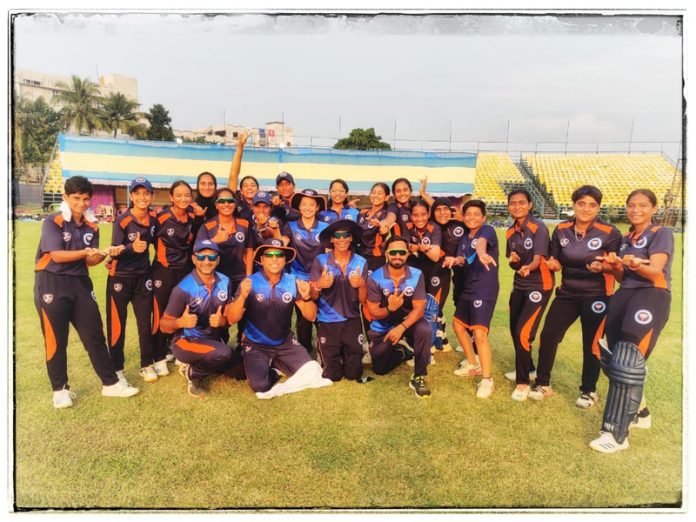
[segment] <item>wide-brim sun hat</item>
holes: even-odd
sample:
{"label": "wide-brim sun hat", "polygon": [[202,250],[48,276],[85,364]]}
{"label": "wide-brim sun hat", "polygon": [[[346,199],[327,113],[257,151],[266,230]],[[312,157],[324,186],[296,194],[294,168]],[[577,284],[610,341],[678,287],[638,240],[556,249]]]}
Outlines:
{"label": "wide-brim sun hat", "polygon": [[304,197],[310,197],[316,201],[319,207],[319,211],[323,211],[327,208],[325,196],[321,195],[316,191],[312,189],[305,189],[292,195],[291,202],[291,207],[299,210],[300,201]]}
{"label": "wide-brim sun hat", "polygon": [[334,245],[330,242],[334,232],[338,230],[346,230],[352,233],[352,245],[354,249],[362,238],[362,228],[354,221],[346,219],[342,219],[333,222],[319,234],[319,240],[323,248],[328,249],[332,249]]}
{"label": "wide-brim sun hat", "polygon": [[255,249],[253,257],[254,257],[254,262],[258,262],[261,255],[267,250],[273,249],[278,250],[282,250],[286,252],[285,262],[287,264],[293,261],[296,255],[296,250],[290,247],[284,245],[284,244],[280,239],[270,238],[265,240],[262,244]]}

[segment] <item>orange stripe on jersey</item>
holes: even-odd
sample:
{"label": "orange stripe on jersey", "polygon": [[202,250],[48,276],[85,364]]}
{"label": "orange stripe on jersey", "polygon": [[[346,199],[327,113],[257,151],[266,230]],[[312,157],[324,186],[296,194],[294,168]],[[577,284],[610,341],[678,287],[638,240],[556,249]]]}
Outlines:
{"label": "orange stripe on jersey", "polygon": [[601,231],[606,233],[609,234],[613,231],[611,226],[595,222],[593,226]]}
{"label": "orange stripe on jersey", "polygon": [[645,356],[648,350],[652,335],[653,331],[653,329],[651,329],[641,340],[638,345],[638,349],[641,353],[644,357]]}
{"label": "orange stripe on jersey", "polygon": [[[373,318],[370,313],[368,308],[367,303],[364,304],[366,305],[362,307],[362,310],[364,315],[367,320],[371,322],[373,319]],[[375,304],[380,304],[378,303],[372,303]]]}
{"label": "orange stripe on jersey", "polygon": [[663,228],[659,225],[656,225],[651,228],[651,232],[655,233],[656,232],[661,228]]}
{"label": "orange stripe on jersey", "polygon": [[421,300],[417,300],[413,299],[412,302],[413,304],[422,303],[426,303],[426,300],[425,299]]}
{"label": "orange stripe on jersey", "polygon": [[401,232],[400,225],[399,225],[395,223],[393,226],[393,232],[392,236],[401,236]]}
{"label": "orange stripe on jersey", "polygon": [[508,228],[506,232],[506,239],[510,239],[513,235],[515,232],[514,226],[510,228]]}
{"label": "orange stripe on jersey", "polygon": [[161,239],[158,238],[157,243],[157,259],[160,264],[165,267],[169,266],[168,262],[166,258],[166,247]]}
{"label": "orange stripe on jersey", "polygon": [[108,272],[110,276],[114,276],[116,273],[116,268],[118,261],[116,260],[112,260],[112,263],[111,261],[109,272]]}
{"label": "orange stripe on jersey", "polygon": [[527,227],[533,232],[531,233],[536,233],[536,232],[538,229],[538,225],[530,221],[527,223]]}
{"label": "orange stripe on jersey", "polygon": [[383,240],[382,236],[378,233],[375,237],[375,245],[373,249],[373,256],[379,257],[382,255],[380,247],[383,242]]}
{"label": "orange stripe on jersey", "polygon": [[85,219],[83,219],[84,223],[89,227],[94,230],[98,230],[98,225],[89,221]]}
{"label": "orange stripe on jersey", "polygon": [[557,225],[557,229],[561,230],[573,227],[574,225],[574,221],[565,221],[567,222],[562,222]]}
{"label": "orange stripe on jersey", "polygon": [[432,232],[433,230],[434,229],[432,224],[428,223],[426,227],[426,229],[428,232]]}
{"label": "orange stripe on jersey", "polygon": [[44,332],[46,351],[46,360],[50,361],[56,353],[57,345],[56,337],[49,319],[47,315],[43,309],[41,311],[42,316],[42,320],[44,328]]}
{"label": "orange stripe on jersey", "polygon": [[160,224],[164,224],[166,221],[172,217],[171,214],[167,213],[161,215],[157,218]]}
{"label": "orange stripe on jersey", "polygon": [[488,327],[479,324],[475,324],[470,326],[467,328],[473,331],[474,330],[482,330],[488,333],[489,331]]}
{"label": "orange stripe on jersey", "polygon": [[471,329],[471,327],[467,324],[465,323],[461,320],[456,317],[453,317],[453,322],[467,329]]}
{"label": "orange stripe on jersey", "polygon": [[153,335],[158,332],[159,328],[160,318],[160,312],[157,300],[153,298],[153,322],[152,333]]}
{"label": "orange stripe on jersey", "polygon": [[539,314],[541,310],[541,306],[539,306],[532,316],[529,318],[522,328],[520,334],[520,343],[527,352],[531,352],[531,348],[529,340],[534,323]]}
{"label": "orange stripe on jersey", "polygon": [[614,274],[603,273],[605,284],[605,291],[607,296],[611,296],[613,294],[614,288],[615,279],[613,275]]}
{"label": "orange stripe on jersey", "polygon": [[183,338],[181,338],[175,342],[178,347],[186,351],[197,353],[207,353],[215,350],[213,347],[203,344],[189,341]]}
{"label": "orange stripe on jersey", "polygon": [[552,290],[554,281],[552,272],[546,264],[544,256],[541,256],[539,268],[540,273],[542,281],[542,290]]}
{"label": "orange stripe on jersey", "polygon": [[435,296],[435,300],[437,301],[438,305],[441,305],[442,289],[443,288],[439,288]]}
{"label": "orange stripe on jersey", "polygon": [[239,218],[238,218],[234,221],[237,223],[243,226],[248,228],[249,227],[249,223],[248,220]]}
{"label": "orange stripe on jersey", "polygon": [[121,334],[121,325],[120,321],[117,307],[115,301],[112,296],[111,301],[111,332],[110,347],[115,346]]}
{"label": "orange stripe on jersey", "polygon": [[594,336],[592,344],[592,352],[594,356],[598,359],[600,359],[600,354],[599,341],[604,334],[605,325],[606,321],[606,316],[605,316],[599,326]]}
{"label": "orange stripe on jersey", "polygon": [[133,221],[133,219],[131,215],[129,215],[123,219],[120,224],[121,229],[125,229],[129,223]]}
{"label": "orange stripe on jersey", "polygon": [[149,214],[151,217],[155,217],[156,219],[157,213],[155,211],[151,210],[150,209]]}
{"label": "orange stripe on jersey", "polygon": [[56,225],[61,226],[63,225],[64,221],[62,214],[59,214],[55,216],[53,220]]}
{"label": "orange stripe on jersey", "polygon": [[207,223],[206,222],[205,227],[209,230],[210,230],[219,224],[215,221],[211,221]]}
{"label": "orange stripe on jersey", "polygon": [[42,255],[42,257],[36,262],[35,267],[35,271],[40,271],[45,269],[45,268],[49,263],[51,259],[50,253],[46,253]]}

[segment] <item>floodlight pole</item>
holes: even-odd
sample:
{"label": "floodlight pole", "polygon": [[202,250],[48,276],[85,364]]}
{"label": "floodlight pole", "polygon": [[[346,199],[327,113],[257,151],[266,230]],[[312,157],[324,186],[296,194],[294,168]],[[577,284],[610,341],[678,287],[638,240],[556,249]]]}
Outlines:
{"label": "floodlight pole", "polygon": [[567,156],[568,149],[568,145],[569,131],[571,122],[572,121],[568,120],[565,139],[565,153]]}
{"label": "floodlight pole", "polygon": [[628,151],[629,155],[631,153],[632,143],[632,139],[634,131],[635,119],[635,117],[634,117],[632,122],[630,134],[629,139],[629,144]]}

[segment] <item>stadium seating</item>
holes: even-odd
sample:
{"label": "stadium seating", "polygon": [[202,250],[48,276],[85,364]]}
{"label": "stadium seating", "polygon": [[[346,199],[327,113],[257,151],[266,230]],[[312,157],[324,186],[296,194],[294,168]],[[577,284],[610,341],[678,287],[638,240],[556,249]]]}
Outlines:
{"label": "stadium seating", "polygon": [[54,159],[49,168],[49,171],[44,184],[43,191],[46,193],[62,193],[63,189],[63,184],[62,171],[60,159],[60,154],[57,149],[54,158]]}
{"label": "stadium seating", "polygon": [[505,189],[513,185],[522,185],[526,182],[518,169],[506,153],[480,153],[477,159],[476,172],[473,197],[485,201],[488,207],[494,208],[502,206],[505,210],[507,203],[507,197]]}

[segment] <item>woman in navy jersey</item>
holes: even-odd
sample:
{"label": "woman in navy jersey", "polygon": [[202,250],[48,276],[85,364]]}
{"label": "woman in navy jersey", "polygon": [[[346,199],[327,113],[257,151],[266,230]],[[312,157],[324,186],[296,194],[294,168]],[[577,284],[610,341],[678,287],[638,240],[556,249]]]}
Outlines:
{"label": "woman in navy jersey", "polygon": [[412,186],[408,178],[397,178],[392,184],[391,188],[394,198],[394,202],[387,207],[388,215],[386,221],[387,226],[391,227],[395,223],[393,234],[407,238],[407,232],[406,225],[410,222],[411,212],[411,205]]}
{"label": "woman in navy jersey", "polygon": [[357,221],[359,211],[355,208],[351,206],[353,202],[349,203],[347,199],[349,190],[347,183],[341,179],[335,179],[330,184],[329,192],[330,196],[328,202],[327,209],[319,213],[319,219],[325,222],[330,223],[340,219],[345,219],[353,221]]}
{"label": "woman in navy jersey", "polygon": [[646,374],[645,363],[654,348],[658,338],[669,317],[671,301],[671,268],[674,255],[674,239],[671,229],[653,223],[653,218],[658,208],[656,195],[648,189],[637,189],[627,197],[627,215],[631,225],[628,233],[622,238],[619,256],[612,252],[598,258],[605,264],[609,266],[621,286],[610,302],[607,315],[606,331],[609,353],[602,353],[603,366],[609,378],[609,388],[600,436],[590,443],[590,447],[600,452],[611,453],[628,448],[628,431],[630,427],[649,428],[651,423],[650,414],[644,404],[643,387]]}
{"label": "woman in navy jersey", "polygon": [[515,222],[508,229],[506,233],[507,244],[506,251],[510,266],[515,272],[509,303],[509,325],[515,351],[515,371],[504,375],[507,379],[515,381],[517,385],[512,394],[512,399],[518,401],[526,400],[530,390],[530,374],[534,369],[531,356],[531,346],[552,292],[554,284],[554,277],[545,262],[549,254],[549,234],[548,229],[543,221],[531,215],[532,204],[530,193],[523,189],[515,189],[508,196],[508,209]]}
{"label": "woman in navy jersey", "polygon": [[600,372],[598,340],[603,336],[607,306],[614,287],[614,277],[609,269],[595,258],[618,251],[622,235],[614,226],[598,218],[602,199],[602,192],[594,186],[584,185],[575,190],[572,195],[574,218],[558,224],[553,233],[550,245],[549,257],[545,262],[552,272],[562,270],[561,284],[547,314],[540,338],[539,359],[535,384],[528,397],[535,400],[541,400],[553,394],[550,384],[550,378],[558,346],[568,329],[580,317],[582,328],[583,366],[579,397],[575,405],[581,408],[590,408],[597,402],[596,385]]}
{"label": "woman in navy jersey", "polygon": [[194,237],[192,231],[192,227],[195,217],[190,208],[192,197],[192,190],[189,184],[182,180],[173,183],[170,189],[170,197],[171,205],[161,210],[157,216],[158,227],[155,233],[156,243],[156,253],[153,265],[153,325],[155,352],[155,361],[154,368],[159,376],[169,375],[169,371],[167,367],[166,360],[169,342],[168,336],[160,331],[159,327],[160,319],[166,308],[172,290],[191,270],[191,249]]}
{"label": "woman in navy jersey", "polygon": [[406,224],[409,252],[408,264],[421,270],[423,274],[427,293],[431,295],[441,304],[440,300],[442,296],[440,279],[434,274],[441,265],[441,246],[442,238],[440,226],[429,220],[430,213],[428,204],[420,200],[411,204],[411,215],[409,220]]}
{"label": "woman in navy jersey", "polygon": [[385,264],[386,262],[384,255],[384,243],[391,227],[386,222],[388,213],[387,208],[387,203],[390,193],[389,187],[383,181],[373,184],[370,194],[371,207],[361,210],[358,217],[358,223],[361,227],[363,231],[358,253],[367,260],[369,273],[373,272]]}

